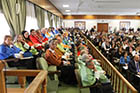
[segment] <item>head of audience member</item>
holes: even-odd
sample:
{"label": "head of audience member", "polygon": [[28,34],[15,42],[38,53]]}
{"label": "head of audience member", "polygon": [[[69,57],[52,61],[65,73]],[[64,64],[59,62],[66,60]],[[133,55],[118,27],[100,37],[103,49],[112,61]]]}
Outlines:
{"label": "head of audience member", "polygon": [[29,33],[27,31],[23,31],[22,34],[22,36],[25,38],[23,39],[28,39],[29,37]]}
{"label": "head of audience member", "polygon": [[41,31],[42,34],[46,34],[46,28],[42,28]]}
{"label": "head of audience member", "polygon": [[57,39],[58,44],[60,44],[62,41],[62,39],[60,35],[59,36],[58,34]]}
{"label": "head of audience member", "polygon": [[24,40],[22,35],[17,35],[14,41],[17,42],[25,43],[24,42]]}
{"label": "head of audience member", "polygon": [[51,27],[51,30],[54,31],[55,30],[54,27]]}
{"label": "head of audience member", "polygon": [[82,49],[80,54],[81,56],[85,54],[88,54],[88,52],[85,48],[83,51]]}
{"label": "head of audience member", "polygon": [[30,32],[31,35],[36,36],[37,34],[35,30],[33,29],[31,29]]}
{"label": "head of audience member", "polygon": [[134,61],[136,62],[140,62],[140,57],[137,55],[134,56]]}
{"label": "head of audience member", "polygon": [[49,44],[49,48],[51,48],[52,50],[56,50],[55,49],[57,45],[57,40],[56,39],[52,39]]}
{"label": "head of audience member", "polygon": [[8,46],[12,45],[13,44],[12,39],[13,38],[9,35],[6,35],[4,38],[4,42],[3,43]]}
{"label": "head of audience member", "polygon": [[127,51],[124,51],[122,54],[122,55],[125,59],[128,55]]}
{"label": "head of audience member", "polygon": [[81,56],[81,60],[86,63],[90,61],[91,60],[89,56],[85,53]]}
{"label": "head of audience member", "polygon": [[36,33],[38,36],[42,36],[41,33],[40,29],[39,28],[37,31],[36,29]]}

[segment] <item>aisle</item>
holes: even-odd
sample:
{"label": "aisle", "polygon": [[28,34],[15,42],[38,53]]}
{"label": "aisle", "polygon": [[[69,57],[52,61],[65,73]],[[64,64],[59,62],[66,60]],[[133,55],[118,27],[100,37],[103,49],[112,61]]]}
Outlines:
{"label": "aisle", "polygon": [[[78,86],[74,85],[76,86],[72,85],[68,85],[63,83],[61,84],[63,85],[58,88],[58,92],[56,93],[79,93],[79,89]],[[82,93],[89,93],[89,90],[87,89],[82,89]]]}

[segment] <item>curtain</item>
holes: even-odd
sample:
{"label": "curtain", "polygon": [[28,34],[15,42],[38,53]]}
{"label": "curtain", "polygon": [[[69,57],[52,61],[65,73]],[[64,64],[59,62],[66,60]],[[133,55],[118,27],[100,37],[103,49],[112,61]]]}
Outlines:
{"label": "curtain", "polygon": [[22,31],[22,29],[23,31],[25,27],[26,13],[26,1],[24,0],[1,0],[2,5],[2,9],[8,24],[10,26],[11,32],[11,34],[14,38],[16,34],[20,34]]}
{"label": "curtain", "polygon": [[58,18],[55,14],[54,17],[54,21],[56,29],[57,27],[57,22]]}
{"label": "curtain", "polygon": [[45,27],[49,28],[49,24],[47,11],[45,11]]}
{"label": "curtain", "polygon": [[50,27],[53,27],[53,20],[52,15],[54,15],[50,12],[47,12],[48,18],[48,20]]}
{"label": "curtain", "polygon": [[2,7],[1,0],[0,1],[0,11],[1,13]]}
{"label": "curtain", "polygon": [[10,32],[13,37],[15,37],[16,34],[20,34],[22,31],[22,29],[23,31],[25,27],[26,15],[26,4],[25,0],[1,0],[2,5],[2,9],[5,17],[9,26],[10,26],[11,31]]}
{"label": "curtain", "polygon": [[26,31],[30,31],[32,29],[39,29],[37,22],[37,19],[35,15],[35,9],[34,4],[33,4],[28,1],[26,1],[26,10],[27,8],[26,15],[26,24],[25,29]]}
{"label": "curtain", "polygon": [[60,17],[60,26],[62,26],[62,19]]}
{"label": "curtain", "polygon": [[35,5],[35,15],[37,19],[38,27],[40,28],[44,28],[45,26],[45,15],[44,10],[40,8],[40,7]]}

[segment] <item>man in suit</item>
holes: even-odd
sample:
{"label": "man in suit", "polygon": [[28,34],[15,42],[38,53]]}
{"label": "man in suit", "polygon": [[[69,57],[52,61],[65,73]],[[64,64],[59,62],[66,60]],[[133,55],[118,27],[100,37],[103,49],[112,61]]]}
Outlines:
{"label": "man in suit", "polygon": [[135,74],[139,74],[140,76],[140,59],[138,55],[135,55],[134,58],[134,60],[129,63],[128,67],[131,72]]}
{"label": "man in suit", "polygon": [[132,72],[130,75],[130,83],[131,81],[133,85],[140,93],[139,85],[140,87],[140,78],[135,75],[140,75],[140,59],[138,55],[135,55],[134,58],[134,60],[129,63],[128,68],[130,72]]}

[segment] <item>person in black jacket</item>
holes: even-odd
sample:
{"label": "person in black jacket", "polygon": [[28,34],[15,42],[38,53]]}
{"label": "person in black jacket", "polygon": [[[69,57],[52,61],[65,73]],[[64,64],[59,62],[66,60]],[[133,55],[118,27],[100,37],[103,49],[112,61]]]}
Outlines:
{"label": "person in black jacket", "polygon": [[140,83],[140,78],[135,75],[140,75],[140,59],[138,55],[135,55],[134,58],[134,60],[129,63],[128,68],[131,73],[130,75],[130,79],[129,79],[132,84],[139,92],[140,93],[140,87],[139,89]]}
{"label": "person in black jacket", "polygon": [[129,63],[128,68],[131,72],[135,74],[139,74],[140,76],[140,61],[139,63],[140,59],[138,55],[135,55],[134,58],[134,60]]}

